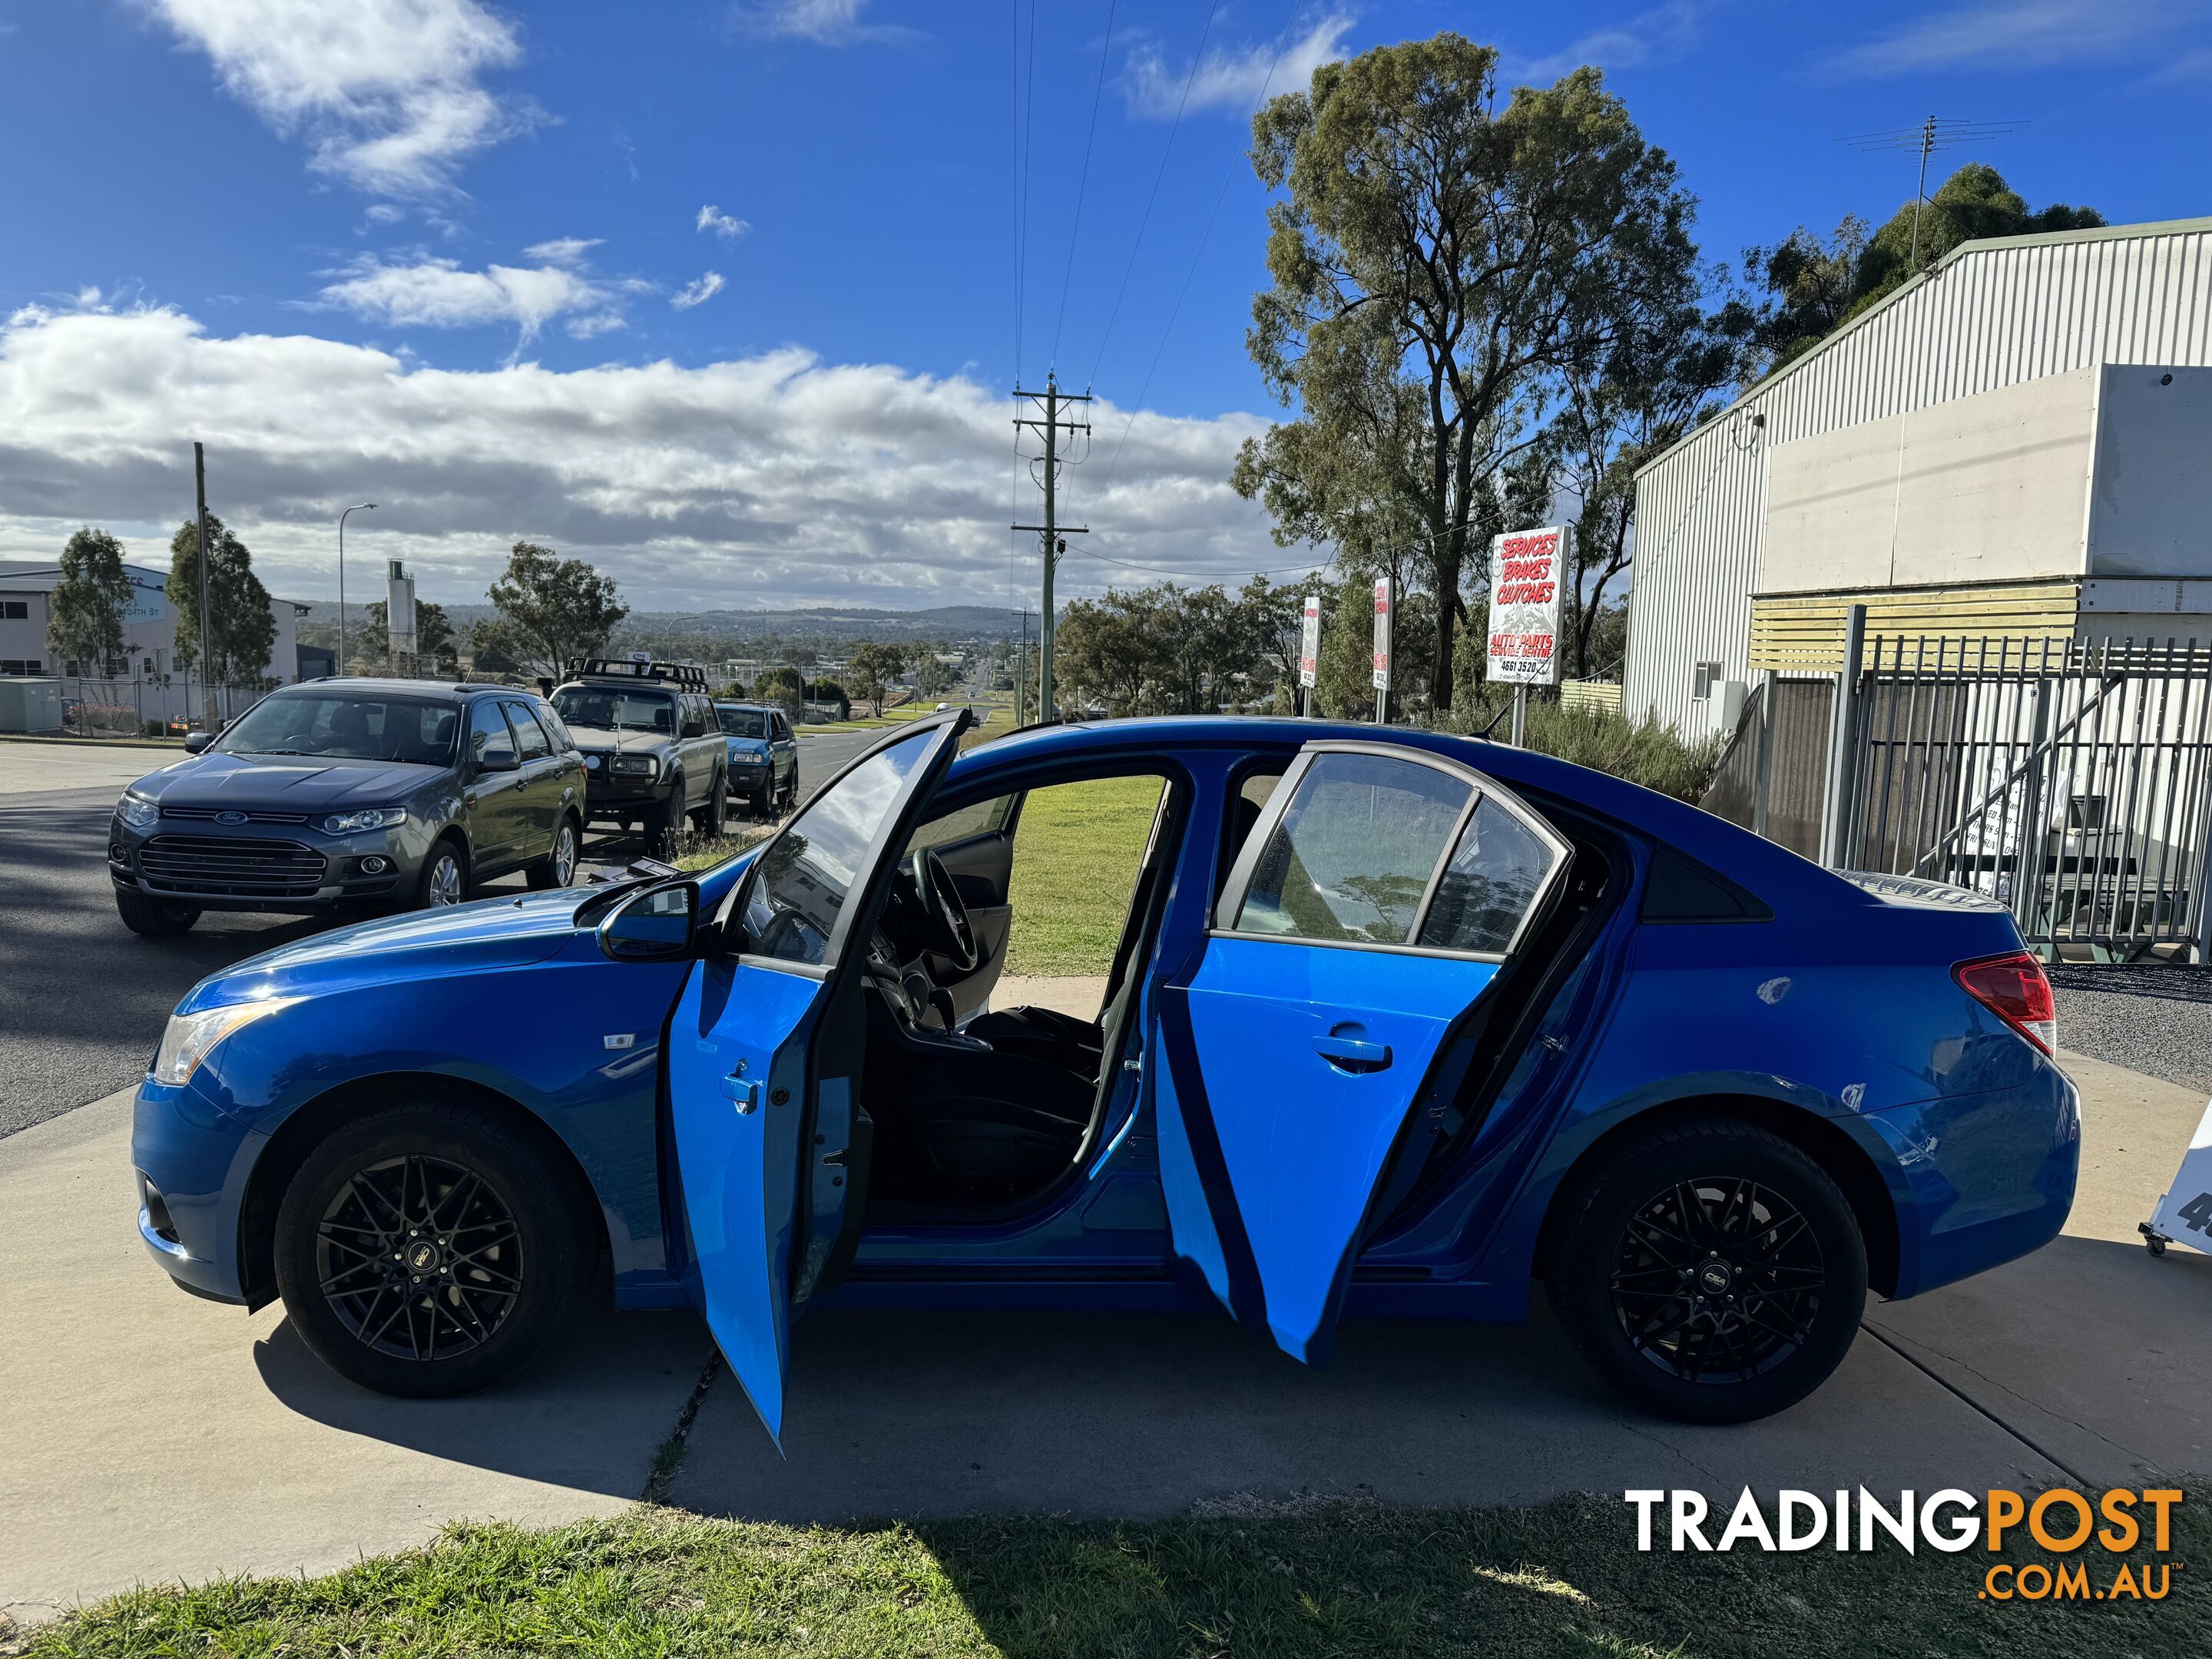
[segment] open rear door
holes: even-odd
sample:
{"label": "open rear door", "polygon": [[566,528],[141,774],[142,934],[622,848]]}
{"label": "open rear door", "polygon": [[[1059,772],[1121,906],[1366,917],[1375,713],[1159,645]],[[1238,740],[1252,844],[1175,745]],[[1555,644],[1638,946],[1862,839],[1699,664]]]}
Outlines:
{"label": "open rear door", "polygon": [[1331,741],[1303,750],[1237,856],[1194,973],[1162,994],[1151,1063],[1164,1182],[1176,1250],[1238,1319],[1266,1325],[1285,1352],[1313,1364],[1324,1359],[1376,1189],[1446,1034],[1485,992],[1564,875],[1570,848],[1534,811],[1487,778],[1420,749]]}
{"label": "open rear door", "polygon": [[886,739],[830,782],[771,842],[727,901],[673,1014],[667,1045],[671,1110],[684,1198],[709,1325],[729,1365],[779,1445],[794,1271],[802,1252],[820,1256],[861,1195],[847,1184],[854,1116],[848,1079],[818,1079],[809,1042],[844,960],[866,947],[854,927],[880,900],[883,875],[911,831],[913,817],[952,759],[969,718],[965,709]]}

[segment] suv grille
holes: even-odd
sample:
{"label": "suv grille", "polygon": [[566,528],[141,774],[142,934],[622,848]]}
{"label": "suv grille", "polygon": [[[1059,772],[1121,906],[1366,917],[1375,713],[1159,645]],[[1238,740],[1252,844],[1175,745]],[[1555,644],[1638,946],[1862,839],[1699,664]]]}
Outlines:
{"label": "suv grille", "polygon": [[[311,820],[307,813],[251,810],[244,813],[246,822],[270,824],[304,825]],[[209,822],[214,821],[221,811],[234,810],[213,807],[177,806],[164,805],[161,810],[162,818]]]}
{"label": "suv grille", "polygon": [[148,881],[167,892],[200,896],[275,899],[313,896],[322,884],[327,862],[321,852],[294,841],[233,838],[210,836],[161,834],[148,841],[139,853],[141,867]]}

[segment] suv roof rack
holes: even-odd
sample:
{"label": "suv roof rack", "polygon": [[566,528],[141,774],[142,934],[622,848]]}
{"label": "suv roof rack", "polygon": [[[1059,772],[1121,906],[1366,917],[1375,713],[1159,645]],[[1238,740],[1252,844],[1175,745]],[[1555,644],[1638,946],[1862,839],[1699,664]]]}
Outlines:
{"label": "suv roof rack", "polygon": [[646,680],[672,684],[687,690],[707,694],[709,689],[705,670],[696,665],[634,659],[622,659],[600,658],[586,659],[579,675],[582,678],[608,678]]}

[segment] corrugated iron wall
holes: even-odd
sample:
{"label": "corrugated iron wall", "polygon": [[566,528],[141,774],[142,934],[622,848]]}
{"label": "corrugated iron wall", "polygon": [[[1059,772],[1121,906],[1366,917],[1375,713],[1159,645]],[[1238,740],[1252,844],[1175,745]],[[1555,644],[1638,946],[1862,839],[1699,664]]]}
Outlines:
{"label": "corrugated iron wall", "polygon": [[1729,678],[1756,679],[1751,665],[1752,597],[1760,586],[1766,447],[2060,372],[2108,362],[2212,366],[2212,219],[1961,246],[1929,273],[1737,402],[1729,412],[1656,460],[1638,477],[1637,556],[1624,682],[1626,710],[1703,729],[1692,709],[1693,665],[1722,662]]}

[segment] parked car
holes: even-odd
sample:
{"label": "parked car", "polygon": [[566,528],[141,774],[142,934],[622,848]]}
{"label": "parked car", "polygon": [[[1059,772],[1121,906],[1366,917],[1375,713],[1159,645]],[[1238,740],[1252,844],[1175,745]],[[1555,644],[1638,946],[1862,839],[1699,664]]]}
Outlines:
{"label": "parked car", "polygon": [[785,711],[775,706],[719,701],[713,706],[726,744],[730,794],[757,816],[770,817],[797,803],[799,791],[799,746]]}
{"label": "parked car", "polygon": [[707,834],[719,836],[725,829],[728,756],[702,670],[691,665],[633,659],[589,659],[580,675],[552,692],[551,704],[574,735],[586,769],[589,817],[641,830],[648,854],[663,853],[690,817]]}
{"label": "parked car", "polygon": [[459,904],[473,884],[520,867],[532,889],[566,888],[574,881],[581,841],[586,770],[573,741],[542,697],[507,686],[327,678],[276,690],[211,738],[197,731],[185,739],[191,757],[140,779],[122,793],[110,829],[108,858],[118,911],[128,928],[150,937],[181,934],[207,910],[310,913]]}
{"label": "parked car", "polygon": [[[188,1289],[255,1308],[281,1296],[304,1340],[346,1377],[394,1395],[448,1395],[504,1378],[555,1340],[607,1256],[622,1307],[699,1306],[768,1429],[781,1425],[790,1322],[810,1305],[1220,1309],[1316,1364],[1347,1315],[1520,1320],[1534,1279],[1591,1364],[1638,1407],[1698,1422],[1736,1422],[1786,1407],[1826,1379],[1854,1339],[1868,1290],[1907,1297],[2032,1251],[2059,1231],[2076,1182],[2079,1100],[2056,1062],[2050,990],[2001,906],[1929,882],[1835,875],[1698,810],[1564,762],[1471,738],[1322,722],[1186,718],[1052,726],[958,752],[967,710],[887,732],[763,846],[696,878],[649,871],[613,885],[377,923],[273,951],[204,980],[179,1006],[138,1097],[133,1146],[146,1247]],[[1127,775],[1164,785],[1097,1019],[987,1006],[1005,964],[1015,846],[1030,791]]]}

